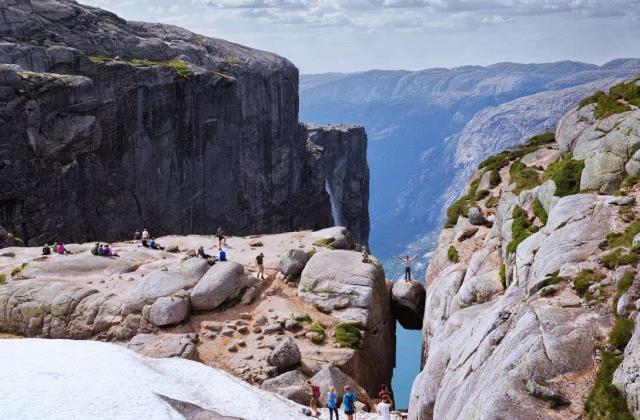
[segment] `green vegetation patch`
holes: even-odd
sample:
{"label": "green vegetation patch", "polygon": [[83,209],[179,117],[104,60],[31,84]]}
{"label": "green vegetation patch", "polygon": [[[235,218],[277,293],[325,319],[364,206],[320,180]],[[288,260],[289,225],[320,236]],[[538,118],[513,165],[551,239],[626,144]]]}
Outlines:
{"label": "green vegetation patch", "polygon": [[541,179],[537,170],[527,166],[520,161],[515,161],[510,168],[511,181],[516,183],[515,193],[518,194],[522,191],[532,189],[541,183]]}
{"label": "green vegetation patch", "polygon": [[325,338],[325,328],[320,324],[317,322],[313,322],[315,323],[310,324],[308,329],[312,332],[319,334],[318,336],[314,336],[311,340],[314,344],[321,344],[324,342]]}
{"label": "green vegetation patch", "polygon": [[452,226],[456,224],[459,216],[468,217],[469,208],[476,204],[476,194],[481,179],[481,175],[470,184],[468,192],[463,196],[452,204],[447,210],[446,226]]}
{"label": "green vegetation patch", "polygon": [[576,194],[580,191],[580,180],[582,172],[584,168],[584,161],[574,160],[571,153],[567,153],[561,160],[548,166],[543,175],[543,180],[545,181],[550,179],[553,180],[556,186],[556,190],[555,195],[559,197]]}
{"label": "green vegetation patch", "polygon": [[22,264],[14,268],[11,272],[11,276],[14,277],[16,276],[25,269],[28,265],[28,263],[24,262]]}
{"label": "green vegetation patch", "polygon": [[6,274],[0,274],[0,284],[2,284],[6,282]]}
{"label": "green vegetation patch", "polygon": [[500,152],[496,155],[490,157],[485,160],[479,165],[479,169],[485,168],[488,170],[498,171],[509,164],[513,160],[521,158],[526,155],[539,149],[543,145],[554,141],[554,133],[542,133],[531,138],[522,145],[513,149]]}
{"label": "green vegetation patch", "polygon": [[574,280],[574,288],[577,294],[586,299],[590,301],[591,297],[589,291],[589,287],[593,284],[605,278],[604,274],[600,272],[587,269],[583,269]]}
{"label": "green vegetation patch", "polygon": [[632,244],[633,239],[640,231],[640,220],[636,220],[629,225],[627,227],[623,232],[610,232],[607,236],[607,243],[610,248],[614,248],[623,246],[630,247]]}
{"label": "green vegetation patch", "polygon": [[618,101],[618,97],[615,95],[607,94],[601,91],[599,91],[593,95],[582,100],[579,104],[580,108],[595,103],[596,107],[594,113],[596,119],[604,118],[616,114],[632,110],[627,104]]}
{"label": "green vegetation patch", "polygon": [[627,344],[631,338],[633,331],[634,324],[633,320],[623,317],[618,317],[614,326],[610,333],[609,340],[610,344],[619,350],[623,351]]}
{"label": "green vegetation patch", "polygon": [[[174,70],[179,77],[184,78],[189,78],[193,76],[193,72],[188,68],[188,63],[182,60],[175,59],[173,60],[157,61],[134,58],[125,58],[121,60],[135,67],[142,67],[163,66]],[[97,55],[88,56],[92,62],[96,64],[102,64],[115,60],[114,58]]]}
{"label": "green vegetation patch", "polygon": [[499,277],[502,285],[505,290],[507,288],[506,283],[506,268],[505,264],[501,264],[500,268],[499,269]]}
{"label": "green vegetation patch", "polygon": [[540,287],[541,288],[551,285],[555,285],[561,282],[564,279],[560,276],[559,275],[559,271],[558,271],[548,274],[547,274],[547,275],[541,284]]}
{"label": "green vegetation patch", "polygon": [[491,196],[486,200],[485,205],[485,207],[489,208],[496,207],[499,201],[499,197],[495,196]]}
{"label": "green vegetation patch", "polygon": [[601,261],[603,265],[609,269],[614,269],[619,266],[634,264],[638,262],[638,257],[635,252],[631,252],[625,253],[625,250],[622,248],[616,248],[615,250],[606,255],[602,257]]}
{"label": "green vegetation patch", "polygon": [[459,254],[456,248],[452,245],[450,245],[450,247],[448,249],[447,254],[449,261],[453,262],[454,263],[458,263],[459,261]]}
{"label": "green vegetation patch", "polygon": [[359,322],[344,322],[336,325],[334,335],[337,343],[342,347],[357,348],[360,346],[361,336],[361,332],[362,324]]}
{"label": "green vegetation patch", "polygon": [[542,204],[539,199],[536,199],[533,204],[533,210],[534,214],[538,217],[543,224],[546,225],[548,219],[548,215]]}
{"label": "green vegetation patch", "polygon": [[519,244],[536,231],[538,231],[536,227],[531,225],[527,220],[527,213],[520,206],[515,206],[512,212],[513,221],[512,226],[512,240],[507,247],[507,251],[512,253],[515,252]]}
{"label": "green vegetation patch", "polygon": [[490,176],[489,180],[490,184],[492,187],[496,187],[500,184],[501,180],[501,178],[499,172],[495,170],[493,170],[490,172]]}
{"label": "green vegetation patch", "polygon": [[626,402],[617,389],[611,382],[615,371],[623,359],[609,352],[602,352],[600,366],[596,374],[593,387],[588,396],[584,406],[585,418],[588,420],[633,420],[633,417],[629,411]]}
{"label": "green vegetation patch", "polygon": [[627,83],[621,83],[610,88],[608,94],[614,97],[623,99],[627,102],[633,105],[640,107],[640,85],[636,84],[640,81],[640,78],[635,80]]}
{"label": "green vegetation patch", "polygon": [[616,312],[619,298],[630,288],[634,280],[637,273],[635,270],[627,270],[624,274],[618,283],[616,293],[614,297],[612,307],[614,312]]}

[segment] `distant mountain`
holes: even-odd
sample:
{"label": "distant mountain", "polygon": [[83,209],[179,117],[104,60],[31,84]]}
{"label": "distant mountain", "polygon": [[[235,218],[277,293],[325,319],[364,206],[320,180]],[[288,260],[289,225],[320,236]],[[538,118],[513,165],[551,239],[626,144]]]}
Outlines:
{"label": "distant mountain", "polygon": [[[365,125],[370,140],[368,154],[371,176],[370,215],[371,219],[370,245],[374,253],[385,260],[408,250],[424,254],[433,246],[435,233],[440,227],[444,206],[459,194],[472,170],[482,158],[519,142],[534,134],[554,127],[558,117],[592,92],[640,73],[640,59],[617,59],[601,66],[569,61],[539,64],[500,63],[486,67],[467,66],[450,69],[438,68],[419,71],[371,71],[348,74],[337,73],[300,76],[300,112],[302,120],[320,123],[350,122]],[[398,266],[388,263],[385,267],[389,275],[395,275]]]}

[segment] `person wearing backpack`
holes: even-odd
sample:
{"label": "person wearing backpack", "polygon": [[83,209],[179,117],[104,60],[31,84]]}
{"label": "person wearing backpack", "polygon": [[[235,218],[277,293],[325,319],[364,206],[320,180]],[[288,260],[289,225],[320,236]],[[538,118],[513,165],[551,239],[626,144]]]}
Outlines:
{"label": "person wearing backpack", "polygon": [[355,411],[355,406],[356,398],[349,385],[344,386],[344,393],[342,402],[345,414],[348,420],[353,420]]}
{"label": "person wearing backpack", "polygon": [[307,389],[306,392],[310,397],[310,401],[309,405],[315,417],[319,417],[320,414],[318,410],[318,403],[320,396],[320,390],[319,386],[311,383],[311,381],[307,381],[306,384]]}
{"label": "person wearing backpack", "polygon": [[47,244],[45,244],[42,250],[42,255],[50,255],[51,253],[51,249],[49,245]]}
{"label": "person wearing backpack", "polygon": [[327,406],[329,410],[330,420],[332,420],[335,413],[336,420],[340,420],[339,419],[336,388],[334,386],[330,386],[329,391],[327,394]]}
{"label": "person wearing backpack", "polygon": [[94,256],[98,256],[99,255],[100,245],[101,244],[97,243],[92,247],[91,252]]}

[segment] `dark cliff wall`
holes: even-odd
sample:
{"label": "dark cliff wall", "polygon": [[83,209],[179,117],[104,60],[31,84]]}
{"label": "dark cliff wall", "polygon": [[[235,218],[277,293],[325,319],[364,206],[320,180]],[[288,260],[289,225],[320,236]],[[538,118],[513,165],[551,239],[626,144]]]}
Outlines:
{"label": "dark cliff wall", "polygon": [[[325,130],[322,153],[307,144],[308,130],[298,123],[298,71],[290,62],[276,55],[201,36],[170,26],[127,22],[107,12],[68,1],[41,1],[7,0],[0,16],[0,62],[7,63],[0,72],[0,224],[32,244],[55,240],[71,241],[123,239],[144,225],[156,234],[212,233],[220,225],[230,234],[263,233],[332,226],[331,200],[324,186],[329,181],[345,224],[362,244],[368,240],[368,170],[366,164],[366,136],[361,128]],[[343,152],[352,170],[338,169]]]}

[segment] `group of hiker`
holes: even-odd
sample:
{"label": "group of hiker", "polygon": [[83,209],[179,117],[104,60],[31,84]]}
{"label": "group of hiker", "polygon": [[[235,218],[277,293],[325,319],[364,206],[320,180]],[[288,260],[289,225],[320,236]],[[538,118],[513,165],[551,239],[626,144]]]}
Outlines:
{"label": "group of hiker", "polygon": [[143,247],[152,249],[157,250],[163,250],[166,248],[158,243],[154,237],[151,237],[147,229],[145,228],[141,231],[136,230],[134,234],[134,240],[140,240]]}
{"label": "group of hiker", "polygon": [[[327,395],[327,407],[329,411],[330,420],[334,419],[339,420],[339,408],[341,404],[347,420],[354,420],[354,415],[356,411],[355,404],[357,400],[356,396],[349,385],[345,385],[340,405],[339,401],[339,397],[335,387],[330,385]],[[390,420],[391,412],[393,405],[391,392],[387,385],[382,385],[381,390],[378,395],[380,401],[376,407],[380,420]],[[319,417],[320,415],[318,408],[321,395],[320,387],[307,380],[305,387],[305,391],[310,397],[309,409],[304,408],[303,413],[308,416],[312,416]]]}
{"label": "group of hiker", "polygon": [[50,246],[47,242],[42,249],[42,255],[46,255],[57,254],[62,255],[71,254],[71,252],[65,248],[64,244],[61,242],[56,242]]}
{"label": "group of hiker", "polygon": [[112,248],[108,245],[110,244],[103,244],[97,243],[91,248],[91,253],[96,256],[102,256],[107,257],[114,256],[118,256],[118,255],[117,251],[112,250]]}

